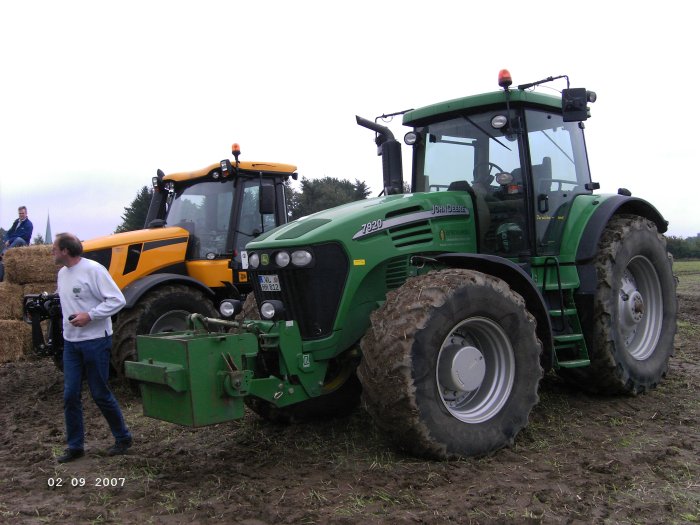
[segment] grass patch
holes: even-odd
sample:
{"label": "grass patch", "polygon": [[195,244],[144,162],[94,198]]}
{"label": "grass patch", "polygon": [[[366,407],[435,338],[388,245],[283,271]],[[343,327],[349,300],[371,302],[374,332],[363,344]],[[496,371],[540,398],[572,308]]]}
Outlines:
{"label": "grass patch", "polygon": [[677,292],[683,294],[691,294],[700,292],[700,260],[685,260],[681,261],[674,261],[673,270],[674,273],[678,279]]}

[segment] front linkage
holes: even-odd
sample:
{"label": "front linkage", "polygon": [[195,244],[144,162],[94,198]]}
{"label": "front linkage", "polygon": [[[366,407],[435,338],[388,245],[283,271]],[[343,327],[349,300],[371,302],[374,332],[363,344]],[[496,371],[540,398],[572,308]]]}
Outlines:
{"label": "front linkage", "polygon": [[[204,317],[198,313],[189,317],[189,329],[184,332],[139,336],[137,342],[138,361],[125,362],[126,377],[140,382],[143,401],[144,415],[182,425],[196,427],[242,418],[244,411],[244,399],[248,396],[257,397],[277,407],[284,407],[321,395],[327,365],[327,361],[316,361],[311,353],[304,353],[298,325],[292,321],[246,321],[242,323]],[[220,331],[232,328],[236,333]]]}
{"label": "front linkage", "polygon": [[[61,370],[64,343],[62,329],[62,310],[58,294],[51,294],[44,292],[40,294],[31,294],[24,296],[24,321],[32,326],[32,339],[34,351],[41,357],[52,357]],[[45,331],[41,324],[46,321]]]}

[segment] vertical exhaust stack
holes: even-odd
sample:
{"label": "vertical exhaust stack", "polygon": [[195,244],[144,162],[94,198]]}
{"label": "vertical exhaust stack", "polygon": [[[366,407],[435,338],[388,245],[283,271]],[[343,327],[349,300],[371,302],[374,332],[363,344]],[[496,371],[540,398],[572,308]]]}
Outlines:
{"label": "vertical exhaust stack", "polygon": [[[157,172],[157,176],[152,178],[152,182],[153,192],[144,226],[144,229],[157,226],[163,226],[165,223],[161,218],[163,215],[165,204],[166,195],[163,188],[163,184],[162,180],[165,174],[162,170],[158,169]],[[160,219],[162,223],[155,223],[151,226],[152,221]]]}
{"label": "vertical exhaust stack", "polygon": [[357,124],[361,126],[377,132],[377,136],[375,140],[378,148],[377,153],[382,159],[384,194],[387,195],[403,193],[403,179],[402,166],[401,145],[395,138],[392,132],[386,127],[356,115]]}

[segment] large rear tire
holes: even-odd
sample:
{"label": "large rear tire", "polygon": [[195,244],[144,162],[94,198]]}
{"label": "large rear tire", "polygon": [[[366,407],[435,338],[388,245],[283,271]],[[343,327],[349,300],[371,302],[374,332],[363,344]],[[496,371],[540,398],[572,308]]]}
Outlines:
{"label": "large rear tire", "polygon": [[113,345],[111,360],[112,366],[119,378],[124,378],[124,362],[130,360],[136,360],[136,336],[165,332],[185,331],[188,327],[187,320],[190,314],[199,313],[207,317],[217,317],[217,313],[211,300],[201,291],[188,286],[171,284],[163,286],[149,292],[141,298],[133,308],[120,312],[114,325]]}
{"label": "large rear tire", "polygon": [[371,314],[371,326],[361,343],[363,358],[357,371],[363,388],[362,400],[377,425],[387,433],[399,447],[417,455],[439,459],[486,455],[511,444],[519,431],[527,424],[529,413],[538,401],[537,389],[543,373],[540,363],[541,344],[536,335],[536,320],[527,310],[523,299],[502,280],[471,270],[449,269],[409,279],[402,287],[389,293],[386,302]]}
{"label": "large rear tire", "polygon": [[658,232],[654,223],[642,217],[631,215],[621,215],[612,218],[601,236],[598,255],[595,263],[599,282],[595,297],[592,330],[588,337],[591,366],[584,368],[560,370],[560,375],[589,391],[608,394],[625,393],[635,395],[656,387],[667,373],[669,359],[673,352],[677,310],[676,282],[672,272],[672,263],[666,249],[666,240]]}

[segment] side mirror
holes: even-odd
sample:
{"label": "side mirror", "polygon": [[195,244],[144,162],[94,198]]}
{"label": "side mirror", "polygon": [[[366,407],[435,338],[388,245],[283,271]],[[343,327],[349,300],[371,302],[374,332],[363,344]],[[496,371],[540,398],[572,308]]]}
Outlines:
{"label": "side mirror", "polygon": [[275,190],[274,186],[270,185],[260,185],[259,202],[259,212],[262,214],[275,214]]}
{"label": "side mirror", "polygon": [[564,122],[578,122],[587,120],[589,115],[587,104],[595,102],[597,97],[595,92],[589,91],[584,88],[573,88],[562,90],[562,110]]}

